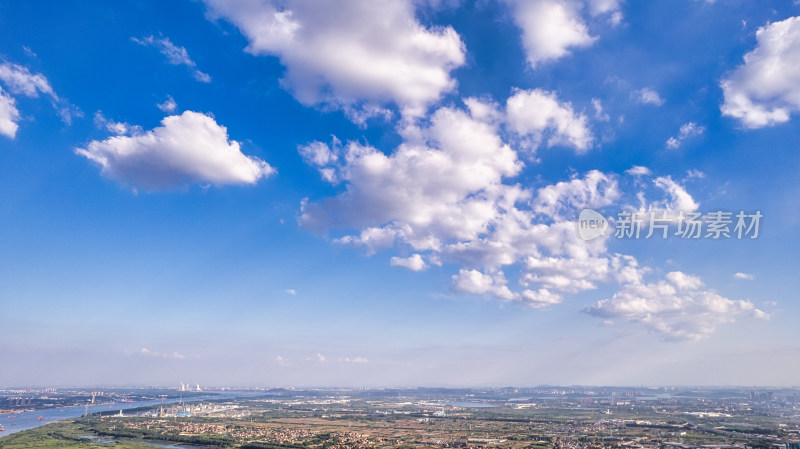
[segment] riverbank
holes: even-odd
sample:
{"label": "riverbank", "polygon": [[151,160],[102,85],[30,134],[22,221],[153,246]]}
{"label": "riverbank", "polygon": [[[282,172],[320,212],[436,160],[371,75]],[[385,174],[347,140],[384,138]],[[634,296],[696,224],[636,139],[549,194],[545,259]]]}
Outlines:
{"label": "riverbank", "polygon": [[0,449],[96,449],[100,446],[111,445],[117,449],[152,449],[156,448],[169,449],[220,449],[205,446],[153,440],[149,441],[110,437],[98,435],[89,428],[73,420],[66,420],[48,424],[44,426],[15,434],[0,440]]}

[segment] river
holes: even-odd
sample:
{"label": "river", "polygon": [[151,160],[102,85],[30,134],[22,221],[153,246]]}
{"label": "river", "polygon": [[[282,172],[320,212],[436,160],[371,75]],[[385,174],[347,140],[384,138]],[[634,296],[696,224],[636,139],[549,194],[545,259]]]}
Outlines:
{"label": "river", "polygon": [[[31,429],[53,422],[82,416],[85,411],[85,406],[70,406],[35,410],[17,413],[0,415],[0,427],[5,429],[0,435],[0,439],[8,435],[21,431]],[[117,412],[145,406],[151,406],[161,404],[161,399],[93,405],[88,407],[89,413],[116,411]],[[243,392],[226,392],[221,394],[211,394],[186,398],[184,402],[194,402],[210,400],[222,400],[248,397],[263,396],[265,393]],[[164,404],[179,402],[179,398],[165,399]]]}

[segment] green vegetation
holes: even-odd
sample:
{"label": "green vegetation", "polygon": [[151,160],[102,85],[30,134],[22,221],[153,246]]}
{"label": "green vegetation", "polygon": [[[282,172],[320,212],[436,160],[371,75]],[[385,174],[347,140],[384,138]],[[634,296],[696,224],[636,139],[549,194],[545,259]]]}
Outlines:
{"label": "green vegetation", "polygon": [[[95,449],[112,446],[108,444],[98,444],[103,441],[88,437],[98,437],[82,425],[69,421],[46,424],[39,428],[17,433],[0,439],[0,449]],[[126,441],[117,441],[112,447],[119,449],[153,449],[152,445]]]}

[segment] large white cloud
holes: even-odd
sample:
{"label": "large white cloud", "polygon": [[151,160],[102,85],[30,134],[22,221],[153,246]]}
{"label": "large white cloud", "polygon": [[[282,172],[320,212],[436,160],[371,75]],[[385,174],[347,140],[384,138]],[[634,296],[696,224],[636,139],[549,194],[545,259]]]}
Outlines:
{"label": "large white cloud", "polygon": [[250,42],[246,50],[252,53],[278,56],[287,69],[283,82],[303,104],[325,103],[344,107],[358,122],[371,115],[386,113],[380,106],[389,103],[397,104],[405,116],[422,116],[428,106],[444,93],[455,89],[456,83],[449,72],[464,63],[464,46],[458,34],[450,27],[426,28],[415,19],[415,2],[408,0],[364,0],[346,1],[290,0],[280,1],[258,0],[205,0],[211,17],[222,17],[236,25]]}
{"label": "large white cloud", "polygon": [[619,10],[620,2],[616,0],[507,0],[511,8],[514,20],[522,33],[522,45],[525,51],[528,64],[534,69],[541,64],[561,58],[570,54],[572,49],[590,47],[598,38],[590,34],[586,18],[603,14],[610,14],[609,21],[614,25],[618,24],[622,17]]}
{"label": "large white cloud", "polygon": [[542,62],[558,59],[568,54],[573,47],[587,47],[592,45],[597,38],[590,36],[587,25],[580,16],[577,5],[573,3],[554,0],[538,0],[532,1],[520,0],[513,3],[514,19],[522,31],[522,43],[526,52],[527,60],[531,67],[535,67]]}
{"label": "large white cloud", "polygon": [[789,121],[791,114],[800,111],[800,37],[800,17],[793,17],[788,19],[763,26],[756,31],[757,44],[755,48],[744,56],[744,64],[736,68],[721,84],[724,95],[724,102],[721,108],[723,114],[737,119],[747,128],[759,128]]}
{"label": "large white cloud", "polygon": [[[457,268],[450,285],[451,292],[487,296],[533,308],[549,307],[563,302],[565,295],[598,288],[601,283],[620,285],[620,292],[612,299],[595,306],[590,312],[596,316],[616,314],[611,307],[620,303],[642,284],[649,270],[630,255],[610,253],[605,245],[613,233],[590,241],[581,240],[575,222],[580,209],[622,207],[630,200],[639,199],[646,210],[695,210],[698,204],[683,186],[668,176],[646,179],[652,172],[641,166],[629,173],[630,184],[645,190],[623,194],[619,175],[594,170],[567,180],[536,188],[524,187],[514,181],[524,168],[515,150],[500,137],[517,135],[511,115],[493,102],[465,99],[466,108],[444,107],[437,110],[426,124],[404,129],[404,141],[388,154],[362,142],[312,142],[298,148],[306,163],[318,169],[323,179],[342,190],[336,195],[320,201],[304,201],[300,221],[303,226],[334,231],[334,242],[364,249],[370,256],[382,252],[413,254],[409,257],[391,256],[389,264],[420,271],[431,264]],[[688,331],[685,317],[675,323],[666,317],[649,327],[669,338],[693,338],[710,333],[716,325],[730,320],[730,310],[747,310],[749,302],[731,302],[735,307],[706,293],[692,293],[691,298],[705,298],[687,304],[683,317],[699,311],[714,326],[704,331]],[[667,280],[673,287],[693,292],[702,290],[695,277],[673,274]],[[654,295],[653,301],[671,302],[670,296]],[[632,315],[626,319],[643,321],[640,317]],[[508,279],[505,273],[514,273],[515,279]]]}
{"label": "large white cloud", "polygon": [[528,256],[588,257],[604,250],[603,241],[588,243],[579,240],[573,225],[560,217],[581,207],[598,207],[609,204],[618,196],[616,182],[613,177],[594,171],[581,178],[543,188],[535,198],[532,191],[505,181],[519,174],[522,166],[515,151],[500,138],[503,115],[494,104],[467,99],[468,111],[450,107],[440,109],[433,114],[428,127],[418,129],[416,134],[388,155],[374,148],[355,142],[344,144],[335,139],[330,145],[315,141],[298,149],[308,163],[318,168],[323,178],[335,185],[343,184],[345,189],[341,194],[317,203],[305,203],[300,223],[312,228],[359,228],[360,232],[337,238],[340,243],[363,247],[370,253],[395,246],[398,242],[474,269],[494,270],[520,261]]}
{"label": "large white cloud", "polygon": [[[603,241],[588,243],[579,240],[573,224],[562,220],[558,214],[578,208],[609,204],[617,196],[614,178],[598,172],[590,172],[586,177],[544,188],[534,200],[532,191],[505,181],[519,174],[523,166],[516,152],[500,138],[503,115],[494,104],[468,98],[466,110],[451,107],[441,108],[433,114],[429,126],[417,129],[413,136],[388,155],[372,147],[353,142],[343,144],[336,139],[330,144],[313,142],[298,149],[304,159],[319,170],[323,178],[335,185],[344,184],[344,192],[320,202],[304,203],[301,224],[314,228],[359,228],[360,232],[337,238],[338,243],[364,247],[369,254],[401,243],[435,258],[462,264],[466,270],[459,276],[456,291],[478,291],[477,285],[496,285],[485,291],[497,294],[506,281],[499,273],[499,267],[516,263],[529,256],[588,257],[604,250]],[[479,279],[473,271],[483,269],[488,277]],[[517,294],[503,293],[504,298],[522,298]]]}
{"label": "large white cloud", "polygon": [[104,174],[132,186],[149,190],[172,188],[193,183],[209,183],[217,185],[234,184],[252,184],[274,172],[273,168],[260,159],[242,154],[239,143],[228,138],[227,129],[217,124],[213,117],[197,112],[187,111],[180,115],[169,116],[163,119],[161,125],[149,131],[126,135],[114,136],[102,141],[92,141],[84,148],[76,149],[76,153],[85,157],[100,165]]}
{"label": "large white cloud", "polygon": [[453,108],[441,108],[432,115],[430,126],[422,130],[429,145],[417,143],[403,143],[389,156],[374,148],[353,142],[343,146],[334,144],[334,149],[318,142],[299,148],[307,161],[319,168],[326,179],[346,181],[347,189],[344,193],[321,204],[307,204],[301,219],[303,224],[314,227],[347,226],[371,227],[391,223],[392,233],[401,234],[420,248],[440,248],[442,238],[472,239],[485,230],[489,219],[496,215],[499,199],[510,193],[502,184],[503,177],[516,175],[522,166],[515,152],[497,136],[497,125],[478,120],[465,111]]}
{"label": "large white cloud", "polygon": [[699,278],[680,272],[671,272],[666,275],[666,279],[651,283],[632,283],[625,285],[609,299],[599,301],[584,310],[586,313],[606,319],[620,319],[640,324],[668,340],[697,340],[708,336],[721,324],[731,322],[742,315],[763,319],[769,318],[767,314],[756,308],[750,301],[732,300],[721,296],[713,290],[705,289],[702,282]]}

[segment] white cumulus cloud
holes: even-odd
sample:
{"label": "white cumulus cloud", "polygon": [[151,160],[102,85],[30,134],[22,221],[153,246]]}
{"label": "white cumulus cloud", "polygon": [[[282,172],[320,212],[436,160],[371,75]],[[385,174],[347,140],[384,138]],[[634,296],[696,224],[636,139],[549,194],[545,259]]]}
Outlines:
{"label": "white cumulus cloud", "polygon": [[579,258],[561,257],[528,257],[525,262],[524,273],[521,279],[523,285],[534,283],[550,290],[574,293],[597,288],[596,282],[606,280],[611,272],[611,265],[608,259],[604,257],[588,256]]}
{"label": "white cumulus cloud", "polygon": [[412,271],[420,271],[424,270],[428,268],[428,266],[425,262],[420,254],[414,254],[411,256],[406,258],[396,257],[392,257],[390,260],[390,265],[393,266],[403,267],[408,269]]}
{"label": "white cumulus cloud", "polygon": [[[345,189],[339,194],[321,202],[304,202],[301,225],[316,228],[356,228],[361,230],[335,239],[338,243],[364,248],[368,254],[406,244],[416,252],[410,258],[393,257],[389,263],[413,269],[422,268],[426,259],[435,264],[455,262],[462,265],[452,284],[452,291],[494,296],[538,307],[559,302],[561,296],[548,290],[513,292],[499,268],[522,261],[526,257],[590,258],[603,249],[602,241],[587,243],[579,240],[573,224],[560,218],[582,206],[610,205],[618,195],[616,182],[612,176],[595,171],[567,182],[541,188],[539,195],[503,180],[517,175],[523,167],[514,150],[499,137],[504,116],[495,104],[467,99],[467,110],[448,107],[434,112],[428,127],[416,128],[412,136],[388,154],[362,143],[350,142],[344,144],[336,139],[330,144],[315,142],[300,147],[299,151],[307,163],[317,168],[323,178]],[[565,291],[575,289],[552,280],[559,274],[550,269],[549,277],[529,278],[526,283],[537,283]]]}
{"label": "white cumulus cloud", "polygon": [[193,183],[211,183],[216,185],[237,184],[252,184],[274,172],[273,168],[260,159],[242,154],[239,143],[228,138],[227,129],[217,124],[211,116],[187,110],[181,115],[168,116],[162,120],[162,124],[150,131],[128,135],[114,136],[102,141],[92,141],[84,148],[76,148],[76,153],[100,165],[103,173],[121,182],[149,190],[172,188]]}
{"label": "white cumulus cloud", "polygon": [[[601,283],[618,283],[620,292],[591,311],[598,316],[605,314],[631,320],[641,319],[640,315],[622,316],[613,308],[641,286],[650,268],[639,264],[634,256],[608,252],[605,244],[609,236],[586,242],[579,237],[574,219],[583,207],[601,208],[625,204],[618,174],[593,171],[536,188],[517,184],[516,179],[524,167],[515,150],[501,136],[517,136],[509,112],[495,102],[471,98],[464,101],[465,107],[440,107],[427,122],[403,129],[403,141],[390,151],[382,151],[363,142],[342,142],[334,137],[330,143],[312,142],[297,148],[304,160],[339,191],[334,196],[302,202],[301,225],[333,232],[335,242],[362,248],[369,254],[384,251],[413,254],[409,257],[393,256],[390,265],[422,268],[424,263],[456,267],[450,279],[450,292],[490,297],[532,308],[551,307],[562,302],[565,295],[599,288]],[[681,298],[689,296],[696,304],[676,323],[667,312],[648,329],[661,329],[662,335],[687,335],[689,339],[712,332],[719,324],[730,321],[731,310],[759,317],[761,312],[747,311],[749,303],[717,299],[703,289],[698,278],[684,273],[668,275],[662,283],[671,287]],[[635,186],[650,189],[637,194],[645,210],[695,210],[699,206],[684,186],[667,175],[635,181]],[[701,312],[704,320],[715,324],[704,331],[686,330],[693,311]],[[627,174],[639,177],[653,174],[646,167],[635,167]],[[515,279],[506,279],[506,273],[514,273]],[[548,129],[547,124],[529,129]],[[553,98],[549,92],[540,95]]]}
{"label": "white cumulus cloud", "polygon": [[522,46],[525,51],[527,62],[533,69],[541,64],[559,59],[568,55],[575,49],[591,47],[598,38],[590,34],[588,20],[604,14],[612,26],[618,25],[622,20],[622,14],[620,10],[620,0],[505,0],[510,7],[514,21],[522,33]]}
{"label": "white cumulus cloud", "polygon": [[580,3],[554,0],[517,0],[511,2],[515,22],[522,31],[522,42],[529,65],[534,68],[541,63],[558,59],[570,53],[570,49],[591,46],[597,38],[589,34],[588,26],[580,15]]}
{"label": "white cumulus cloud", "polygon": [[542,308],[558,304],[562,302],[563,298],[560,294],[552,292],[553,291],[543,288],[536,290],[523,290],[521,293],[521,297],[519,301],[526,306],[535,309]]}
{"label": "white cumulus cloud", "polygon": [[560,145],[573,147],[577,152],[584,152],[589,150],[592,145],[593,137],[588,125],[588,118],[583,114],[575,113],[570,103],[559,102],[555,93],[538,89],[531,90],[516,90],[507,101],[506,110],[507,121],[510,129],[522,137],[524,145],[534,149],[545,142],[548,146]]}
{"label": "white cumulus cloud", "polygon": [[793,17],[760,27],[756,33],[757,44],[755,48],[744,56],[744,63],[722,80],[721,85],[724,95],[724,102],[721,108],[722,114],[738,119],[746,128],[759,128],[785,122],[790,119],[791,114],[800,110],[800,72],[797,68],[800,64],[800,17]]}
{"label": "white cumulus cloud", "polygon": [[[442,108],[432,115],[430,126],[418,131],[424,134],[426,143],[405,142],[389,155],[369,146],[354,142],[330,147],[319,142],[300,149],[308,161],[320,170],[324,178],[344,181],[348,185],[345,192],[322,203],[310,203],[305,205],[301,220],[304,225],[313,227],[364,226],[368,238],[380,237],[379,241],[390,243],[399,234],[419,248],[439,248],[441,238],[472,238],[486,229],[488,219],[497,214],[495,200],[507,192],[500,182],[504,176],[516,175],[522,167],[513,150],[499,138],[496,125],[475,119],[462,109]],[[379,225],[383,231],[369,230]],[[387,229],[382,225],[392,222]]]}
{"label": "white cumulus cloud", "polygon": [[205,0],[211,17],[224,18],[237,26],[248,40],[247,51],[254,54],[277,56],[287,69],[283,82],[302,104],[326,104],[342,107],[355,121],[362,121],[373,115],[385,116],[384,104],[395,103],[404,116],[417,117],[423,115],[429,105],[456,87],[456,82],[450,75],[450,71],[464,63],[465,49],[459,35],[449,26],[425,28],[415,17],[415,2],[410,0],[366,0],[342,1],[290,0],[283,1]]}
{"label": "white cumulus cloud", "polygon": [[514,299],[517,297],[506,285],[506,280],[502,272],[496,272],[491,274],[485,273],[472,269],[461,269],[458,274],[452,276],[453,282],[450,288],[454,291],[479,295],[490,293],[496,297],[509,300]]}
{"label": "white cumulus cloud", "polygon": [[702,281],[697,277],[678,272],[671,272],[666,275],[666,279],[650,283],[633,283],[625,285],[609,299],[603,299],[584,309],[585,313],[606,319],[621,319],[640,324],[667,340],[698,340],[711,335],[720,324],[732,322],[740,316],[748,316],[761,319],[767,319],[768,315],[755,307],[752,302],[740,300],[732,300],[721,296],[713,290],[704,289]]}

